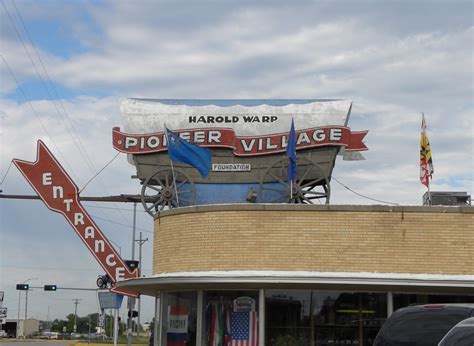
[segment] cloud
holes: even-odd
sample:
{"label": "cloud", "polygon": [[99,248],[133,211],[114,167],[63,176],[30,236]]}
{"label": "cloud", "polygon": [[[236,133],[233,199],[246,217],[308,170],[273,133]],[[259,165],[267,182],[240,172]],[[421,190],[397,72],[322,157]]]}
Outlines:
{"label": "cloud", "polygon": [[[135,3],[123,1],[93,3],[17,3],[50,76],[60,91],[61,102],[52,103],[38,80],[35,71],[4,10],[0,13],[2,54],[32,103],[26,104],[5,64],[0,60],[0,137],[1,142],[0,177],[4,176],[13,157],[35,161],[37,139],[43,139],[81,187],[117,154],[111,146],[111,128],[121,125],[118,97],[187,98],[347,98],[355,101],[349,125],[355,130],[368,130],[366,161],[348,162],[337,159],[333,176],[358,193],[377,199],[407,205],[420,205],[425,189],[418,180],[419,142],[421,111],[426,115],[435,168],[432,190],[449,190],[473,192],[473,126],[472,5],[471,1],[451,3],[441,1],[393,2],[298,2],[206,1],[198,3],[164,1]],[[8,291],[9,311],[17,308],[13,283],[38,275],[71,286],[90,287],[100,270],[61,216],[51,213],[40,202],[1,201],[1,288]],[[129,178],[136,172],[121,153],[84,191],[85,195],[137,194],[140,190],[139,181]],[[129,225],[133,222],[129,205],[91,204],[87,207],[107,236],[122,248],[124,257],[130,257],[131,229],[101,219]],[[332,184],[332,204],[369,204],[378,203],[353,194],[334,180]],[[34,193],[14,166],[0,188],[5,193],[30,194]],[[152,220],[141,212],[138,218],[139,228],[152,229]],[[63,317],[73,309],[59,306],[60,301],[49,301],[58,308],[52,315]],[[144,247],[145,268],[151,269],[151,242]],[[21,30],[25,45],[34,59],[33,49]],[[6,4],[16,23],[21,28],[13,7]],[[13,262],[18,253],[25,253],[24,259]],[[79,296],[64,296],[63,303]],[[37,94],[30,94],[33,81]],[[95,302],[89,303],[89,310],[95,310]],[[61,93],[62,89],[71,91],[71,96]],[[62,262],[69,257],[68,270]]]}

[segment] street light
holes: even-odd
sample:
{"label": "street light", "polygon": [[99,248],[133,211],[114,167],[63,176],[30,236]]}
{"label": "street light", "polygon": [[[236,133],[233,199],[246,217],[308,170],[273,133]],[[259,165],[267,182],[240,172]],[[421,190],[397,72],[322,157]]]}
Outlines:
{"label": "street light", "polygon": [[[19,290],[18,306],[17,325],[17,329],[16,333],[17,339],[19,336],[19,328],[20,314],[21,294],[21,290]],[[24,290],[26,291],[25,310],[25,316],[23,332],[25,337],[26,337],[26,332],[27,308],[28,296],[29,286],[28,289]],[[28,278],[21,283],[24,284],[29,281],[33,280],[37,280],[37,278]]]}

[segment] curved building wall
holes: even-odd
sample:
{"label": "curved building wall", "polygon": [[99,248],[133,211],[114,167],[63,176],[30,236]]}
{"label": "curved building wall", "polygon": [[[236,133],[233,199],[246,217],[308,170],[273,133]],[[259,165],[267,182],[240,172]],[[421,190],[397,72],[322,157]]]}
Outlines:
{"label": "curved building wall", "polygon": [[454,275],[474,275],[474,207],[408,207],[308,205],[272,205],[246,204],[190,207],[163,212],[154,225],[153,274],[198,271],[273,270],[284,271],[349,272],[404,273],[420,273]]}

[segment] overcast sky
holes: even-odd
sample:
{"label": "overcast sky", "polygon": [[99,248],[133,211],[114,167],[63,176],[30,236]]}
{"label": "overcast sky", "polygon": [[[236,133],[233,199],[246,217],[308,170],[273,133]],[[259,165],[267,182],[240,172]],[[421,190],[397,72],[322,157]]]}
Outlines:
{"label": "overcast sky", "polygon": [[[111,142],[111,127],[121,126],[118,98],[125,97],[167,98],[346,98],[354,101],[349,126],[354,130],[367,130],[365,161],[351,162],[337,160],[333,176],[356,192],[372,198],[404,205],[420,205],[426,188],[419,183],[419,148],[421,112],[425,112],[435,169],[431,189],[435,191],[463,191],[473,194],[473,2],[469,1],[197,1],[40,1],[1,0],[0,96],[1,142],[0,179],[4,179],[0,187],[4,194],[33,194],[33,190],[15,167],[9,165],[13,157],[35,161],[37,139],[43,140],[81,188],[116,155]],[[14,285],[32,277],[30,285],[56,284],[63,287],[95,287],[95,280],[102,271],[62,216],[49,211],[40,201],[1,200],[0,205],[0,290],[4,291],[9,318],[17,316],[18,293]],[[96,294],[71,291],[46,292],[38,288],[29,294],[28,315],[39,319],[62,318],[74,311],[73,298],[79,298],[78,315],[97,312]],[[131,258],[133,204],[83,203],[108,238],[121,249],[124,258]],[[81,194],[97,196],[140,193],[139,182],[130,178],[136,172],[121,153]],[[336,204],[372,204],[377,203],[354,194],[333,181],[331,203]],[[138,204],[138,231],[152,240],[152,220]],[[144,275],[151,275],[151,244],[151,240],[143,246]],[[153,310],[148,300],[142,321],[149,320]]]}

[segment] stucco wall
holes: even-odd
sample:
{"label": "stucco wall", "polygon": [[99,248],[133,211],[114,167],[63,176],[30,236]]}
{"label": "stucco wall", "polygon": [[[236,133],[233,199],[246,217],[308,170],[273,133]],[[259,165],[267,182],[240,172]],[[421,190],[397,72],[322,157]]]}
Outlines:
{"label": "stucco wall", "polygon": [[153,273],[191,271],[230,270],[294,270],[336,272],[424,273],[447,274],[474,274],[474,207],[415,207],[296,205],[230,205],[181,208],[164,212],[154,223]]}

